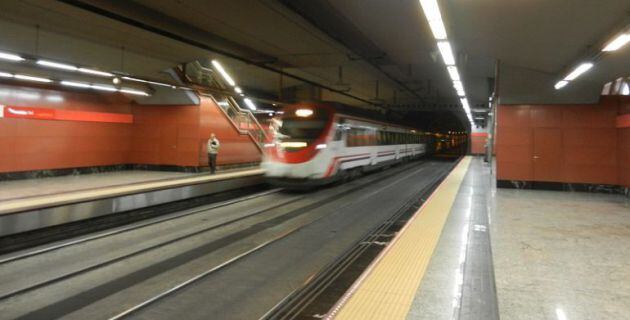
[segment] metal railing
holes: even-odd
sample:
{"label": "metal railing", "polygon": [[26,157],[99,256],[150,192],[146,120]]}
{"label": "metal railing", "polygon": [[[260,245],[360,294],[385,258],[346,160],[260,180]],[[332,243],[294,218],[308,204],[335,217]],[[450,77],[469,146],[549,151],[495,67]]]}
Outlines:
{"label": "metal railing", "polygon": [[205,94],[210,97],[211,97],[241,134],[248,134],[261,150],[265,142],[269,141],[266,131],[258,121],[251,111],[241,108],[233,97],[226,96],[222,96],[218,99],[213,95]]}

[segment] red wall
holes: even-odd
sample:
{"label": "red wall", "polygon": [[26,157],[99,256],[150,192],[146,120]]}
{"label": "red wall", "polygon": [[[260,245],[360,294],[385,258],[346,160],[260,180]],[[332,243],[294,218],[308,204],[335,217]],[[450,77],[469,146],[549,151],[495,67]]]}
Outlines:
{"label": "red wall", "polygon": [[486,152],[485,149],[485,145],[487,141],[487,138],[488,134],[483,132],[474,132],[472,133],[471,134],[471,151],[469,151],[473,154],[483,154]]}
{"label": "red wall", "polygon": [[[0,172],[11,172],[125,164],[142,164],[188,166],[207,166],[205,143],[211,131],[216,133],[222,144],[218,160],[221,165],[261,161],[261,154],[248,135],[240,134],[210,98],[202,98],[201,106],[144,106],[133,104],[122,95],[87,93],[0,85],[0,104],[10,106],[38,107],[99,112],[133,114],[134,124],[0,118]],[[54,102],[47,99],[53,96],[64,100]]]}
{"label": "red wall", "polygon": [[619,105],[619,97],[603,97],[599,105],[500,105],[497,114],[497,130],[496,143],[497,165],[497,180],[514,180],[604,184],[619,184],[623,183],[622,174],[628,167],[621,154],[628,146],[627,139],[616,127]]}
{"label": "red wall", "polygon": [[[24,171],[54,168],[65,168],[108,165],[127,163],[129,151],[131,147],[132,124],[19,119],[0,118],[0,172]],[[0,104],[12,106],[56,108],[111,113],[129,113],[131,108],[123,96],[104,96],[20,87],[0,86]],[[49,100],[53,98],[62,99],[64,101],[54,102]]]}
{"label": "red wall", "polygon": [[199,145],[199,106],[134,106],[132,109],[134,117],[132,140],[133,141],[130,156],[130,163],[161,165],[192,166],[198,166]]}

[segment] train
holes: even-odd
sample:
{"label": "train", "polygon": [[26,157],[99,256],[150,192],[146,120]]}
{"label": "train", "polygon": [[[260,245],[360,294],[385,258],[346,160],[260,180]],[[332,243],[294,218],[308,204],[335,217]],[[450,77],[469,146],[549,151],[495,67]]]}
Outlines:
{"label": "train", "polygon": [[353,178],[367,172],[418,158],[452,147],[456,140],[450,135],[429,133],[381,120],[373,114],[367,115],[344,105],[332,103],[298,103],[284,108],[281,116],[272,120],[272,130],[273,141],[265,145],[261,166],[269,183],[276,186],[286,187],[305,188],[323,185],[343,179]]}

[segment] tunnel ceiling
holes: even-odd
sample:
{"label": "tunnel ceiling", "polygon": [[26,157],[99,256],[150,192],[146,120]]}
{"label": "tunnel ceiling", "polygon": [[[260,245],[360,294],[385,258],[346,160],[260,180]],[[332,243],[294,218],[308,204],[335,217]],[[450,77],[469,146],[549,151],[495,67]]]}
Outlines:
{"label": "tunnel ceiling", "polygon": [[[0,48],[104,67],[154,79],[166,79],[162,71],[177,64],[198,60],[221,59],[246,91],[279,99],[288,99],[285,92],[306,91],[315,84],[332,90],[321,90],[321,98],[359,106],[377,104],[408,119],[414,119],[421,127],[442,126],[446,129],[459,130],[454,119],[465,119],[417,0],[376,1],[320,0],[202,1],[143,0],[125,1],[83,0],[25,0],[18,2],[0,2],[0,17],[7,22],[0,29],[4,41]],[[630,47],[602,60],[580,81],[559,92],[552,89],[556,79],[618,26],[627,23],[630,6],[627,0],[517,1],[485,0],[465,1],[445,0],[440,2],[447,30],[457,56],[458,64],[471,105],[482,116],[494,84],[495,60],[501,59],[500,87],[502,103],[549,103],[592,102],[597,99],[602,85],[630,71]],[[74,39],[59,46],[60,35]]]}

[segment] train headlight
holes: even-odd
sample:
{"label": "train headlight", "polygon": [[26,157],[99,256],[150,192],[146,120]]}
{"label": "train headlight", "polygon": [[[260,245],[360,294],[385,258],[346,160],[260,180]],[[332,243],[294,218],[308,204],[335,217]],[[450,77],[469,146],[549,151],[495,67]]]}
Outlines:
{"label": "train headlight", "polygon": [[309,109],[298,109],[295,111],[295,115],[299,117],[308,117],[312,115],[313,114],[313,110]]}
{"label": "train headlight", "polygon": [[328,146],[325,144],[318,144],[317,146],[316,144],[316,149],[324,149]]}

